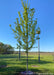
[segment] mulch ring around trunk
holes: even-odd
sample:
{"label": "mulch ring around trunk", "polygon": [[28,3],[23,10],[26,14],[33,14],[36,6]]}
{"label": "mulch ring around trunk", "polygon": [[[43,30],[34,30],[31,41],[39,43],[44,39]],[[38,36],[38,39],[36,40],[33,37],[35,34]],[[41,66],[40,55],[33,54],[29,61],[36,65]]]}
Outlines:
{"label": "mulch ring around trunk", "polygon": [[39,67],[41,66],[36,65],[32,65],[32,67]]}
{"label": "mulch ring around trunk", "polygon": [[10,67],[6,65],[1,65],[0,68],[1,68]]}
{"label": "mulch ring around trunk", "polygon": [[16,75],[31,75],[35,75],[35,73],[31,71],[28,71],[28,74],[26,72],[26,71],[18,73],[14,74]]}

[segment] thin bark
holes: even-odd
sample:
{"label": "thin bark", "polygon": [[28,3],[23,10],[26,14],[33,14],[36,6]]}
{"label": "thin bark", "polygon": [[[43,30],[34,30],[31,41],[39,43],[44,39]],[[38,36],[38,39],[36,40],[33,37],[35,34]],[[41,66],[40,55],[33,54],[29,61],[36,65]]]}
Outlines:
{"label": "thin bark", "polygon": [[20,59],[20,47],[19,49],[19,61]]}
{"label": "thin bark", "polygon": [[27,72],[26,70],[27,75],[28,75],[28,51],[27,54],[27,66],[26,64],[27,68]]}
{"label": "thin bark", "polygon": [[[38,61],[40,64],[40,42],[39,41],[40,39],[38,39]],[[39,34],[38,33],[38,38],[39,38]]]}

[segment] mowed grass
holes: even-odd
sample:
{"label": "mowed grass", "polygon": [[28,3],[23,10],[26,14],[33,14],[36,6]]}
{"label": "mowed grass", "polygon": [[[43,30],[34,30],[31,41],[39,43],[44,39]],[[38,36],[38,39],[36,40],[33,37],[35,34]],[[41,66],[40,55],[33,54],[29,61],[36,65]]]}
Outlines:
{"label": "mowed grass", "polygon": [[[26,54],[25,53],[21,53],[21,58],[19,62],[18,58],[18,54],[14,54],[0,55],[0,74],[1,75],[15,75],[15,73],[19,72],[26,71]],[[38,73],[54,73],[54,64],[53,57],[52,53],[41,53],[40,56],[40,63],[38,63],[38,53],[29,53],[28,60],[28,65],[29,71],[32,71]],[[5,67],[1,67],[3,65],[5,65]]]}

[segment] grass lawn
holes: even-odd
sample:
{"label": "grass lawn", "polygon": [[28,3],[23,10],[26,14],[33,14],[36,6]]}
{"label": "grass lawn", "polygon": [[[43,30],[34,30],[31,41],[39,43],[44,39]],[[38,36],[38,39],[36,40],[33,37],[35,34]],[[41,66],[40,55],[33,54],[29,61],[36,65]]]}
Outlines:
{"label": "grass lawn", "polygon": [[[26,71],[26,54],[25,53],[21,53],[21,59],[19,62],[18,58],[18,54],[12,54],[4,55],[0,55],[0,75],[13,75],[17,72]],[[54,73],[54,63],[52,53],[41,53],[40,55],[41,59],[40,57],[40,63],[38,63],[38,54],[36,53],[29,53],[29,55],[28,60],[29,58],[28,63],[29,70],[37,73]],[[5,65],[5,66],[4,67],[4,65]],[[1,66],[2,66],[2,67],[1,68]]]}

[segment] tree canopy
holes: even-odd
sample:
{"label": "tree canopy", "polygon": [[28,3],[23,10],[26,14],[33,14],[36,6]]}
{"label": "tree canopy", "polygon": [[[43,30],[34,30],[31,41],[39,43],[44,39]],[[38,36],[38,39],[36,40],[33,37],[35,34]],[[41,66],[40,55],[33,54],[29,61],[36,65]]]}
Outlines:
{"label": "tree canopy", "polygon": [[16,40],[17,38],[18,46],[19,46],[23,48],[24,49],[28,48],[29,51],[33,46],[36,40],[36,28],[37,22],[37,18],[34,17],[35,9],[34,8],[30,8],[29,3],[28,5],[28,1],[27,3],[22,0],[21,0],[22,4],[23,10],[21,13],[19,10],[18,14],[19,16],[20,17],[16,18],[16,22],[14,22],[15,26],[14,30],[11,26],[12,26],[10,23],[10,26],[13,31],[15,35]]}

